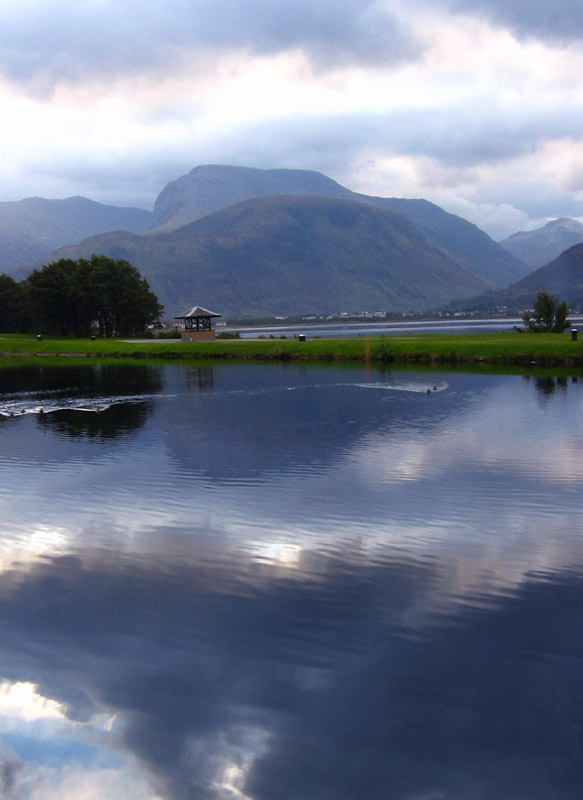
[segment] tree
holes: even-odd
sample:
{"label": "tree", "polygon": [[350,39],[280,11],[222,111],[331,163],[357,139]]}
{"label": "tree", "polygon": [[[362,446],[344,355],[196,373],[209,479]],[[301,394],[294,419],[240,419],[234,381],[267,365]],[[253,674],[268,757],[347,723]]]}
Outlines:
{"label": "tree", "polygon": [[114,260],[102,255],[93,255],[90,260],[82,259],[78,262],[77,280],[79,297],[83,299],[86,317],[98,323],[100,336],[110,337],[115,335],[132,336],[143,333],[148,324],[157,320],[162,312],[162,308],[149,288],[147,281],[141,277],[137,269],[124,260]]}
{"label": "tree", "polygon": [[40,270],[36,269],[26,278],[25,282],[31,318],[31,325],[36,330],[63,336],[79,336],[88,334],[89,326],[82,321],[82,311],[75,285],[74,278],[78,263],[70,259],[62,259],[42,267]]}
{"label": "tree", "polygon": [[523,320],[527,332],[539,333],[540,332],[550,332],[561,333],[572,323],[567,319],[568,309],[566,301],[559,302],[557,298],[544,291],[539,291],[534,302],[532,315],[529,310],[523,313]]}
{"label": "tree", "polygon": [[18,333],[26,331],[28,326],[25,301],[26,299],[24,289],[21,283],[16,282],[12,277],[4,273],[0,273],[0,331]]}
{"label": "tree", "polygon": [[62,259],[33,272],[26,280],[32,317],[37,328],[47,332],[63,335],[85,336],[89,334],[93,325],[98,324],[100,336],[109,337],[116,335],[133,336],[142,334],[149,323],[159,320],[162,309],[156,297],[150,290],[147,281],[140,276],[138,270],[125,261],[94,254],[90,259]]}

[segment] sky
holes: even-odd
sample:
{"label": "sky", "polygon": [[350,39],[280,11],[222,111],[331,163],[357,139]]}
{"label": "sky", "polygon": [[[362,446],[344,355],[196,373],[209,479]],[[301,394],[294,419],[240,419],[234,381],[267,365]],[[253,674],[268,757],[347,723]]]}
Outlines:
{"label": "sky", "polygon": [[583,11],[578,0],[416,0],[245,0],[3,0],[0,6],[0,144],[0,202],[34,196],[57,198],[81,195],[100,202],[151,208],[163,186],[201,164],[226,164],[264,168],[294,168],[320,171],[352,190],[381,196],[423,197],[475,223],[497,240],[563,216],[583,219]]}

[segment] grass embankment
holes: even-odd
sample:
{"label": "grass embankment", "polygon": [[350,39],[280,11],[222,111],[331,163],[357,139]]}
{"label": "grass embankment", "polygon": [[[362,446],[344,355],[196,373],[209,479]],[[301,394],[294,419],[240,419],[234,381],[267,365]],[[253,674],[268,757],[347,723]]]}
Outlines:
{"label": "grass embankment", "polygon": [[304,360],[418,363],[526,365],[543,365],[583,366],[583,341],[573,342],[568,334],[479,333],[475,334],[417,334],[401,336],[333,339],[312,339],[301,342],[296,339],[226,340],[219,339],[209,342],[189,343],[176,340],[150,340],[146,341],[69,339],[10,336],[0,338],[0,356],[43,356],[113,358],[204,359]]}

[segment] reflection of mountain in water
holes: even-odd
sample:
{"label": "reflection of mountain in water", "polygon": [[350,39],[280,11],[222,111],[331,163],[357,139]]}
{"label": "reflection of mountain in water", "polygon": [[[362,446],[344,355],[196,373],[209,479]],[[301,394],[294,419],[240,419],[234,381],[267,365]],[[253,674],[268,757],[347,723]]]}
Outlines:
{"label": "reflection of mountain in water", "polygon": [[[197,381],[189,371],[187,385],[194,390],[186,394],[178,386],[160,421],[172,456],[182,469],[201,472],[216,480],[239,480],[269,473],[317,470],[331,465],[367,434],[387,432],[397,436],[404,430],[431,428],[467,404],[475,396],[476,384],[492,385],[492,376],[464,378],[458,375],[455,393],[448,391],[447,375],[428,372],[400,372],[394,377],[390,371],[374,371],[367,376],[361,367],[357,370],[342,367],[319,370],[316,383],[312,372],[296,365],[244,366],[222,365],[215,369],[212,385],[205,372]],[[177,374],[173,380],[182,381]]]}

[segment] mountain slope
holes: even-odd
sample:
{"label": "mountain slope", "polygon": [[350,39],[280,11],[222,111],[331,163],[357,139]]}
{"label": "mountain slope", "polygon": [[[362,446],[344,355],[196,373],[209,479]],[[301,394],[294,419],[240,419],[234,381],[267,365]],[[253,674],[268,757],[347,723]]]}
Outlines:
{"label": "mountain slope", "polygon": [[62,246],[105,231],[124,229],[135,232],[143,232],[152,217],[151,212],[140,209],[109,206],[80,197],[73,197],[62,200],[49,200],[37,197],[16,201],[0,202],[0,272],[10,273],[22,265],[36,260]]}
{"label": "mountain slope", "polygon": [[583,308],[583,242],[568,249],[551,262],[532,273],[512,287],[515,293],[524,293],[533,296],[539,291],[543,290],[555,295],[561,300],[566,300],[570,307]]}
{"label": "mountain slope", "polygon": [[170,232],[158,232],[140,236],[122,232],[103,234],[57,252],[50,258],[90,256],[94,252],[129,260],[148,281],[170,317],[195,302],[229,315],[259,315],[375,309],[423,309],[440,305],[452,299],[476,294],[490,286],[427,239],[401,214],[359,202],[311,196],[275,196],[245,201]]}
{"label": "mountain slope", "polygon": [[527,232],[519,232],[499,243],[503,248],[521,260],[533,270],[548,264],[566,250],[576,244],[583,242],[583,224],[573,219],[562,218],[551,221],[541,228]]}
{"label": "mountain slope", "polygon": [[381,198],[363,196],[367,202],[373,202],[380,207],[394,210],[404,215],[429,239],[433,241],[480,277],[499,286],[503,286],[524,276],[529,272],[529,268],[520,260],[500,247],[493,239],[475,225],[460,217],[449,213],[433,203],[423,199]]}
{"label": "mountain slope", "polygon": [[150,228],[154,231],[172,230],[201,218],[208,214],[247,199],[279,194],[293,195],[297,194],[349,199],[397,211],[407,217],[427,238],[432,240],[481,278],[500,286],[505,286],[527,274],[529,268],[501,247],[479,228],[458,216],[448,213],[429,201],[374,197],[355,193],[318,172],[299,170],[268,170],[220,165],[202,165],[167,185],[157,199]]}
{"label": "mountain slope", "polygon": [[505,290],[489,291],[478,297],[471,298],[461,306],[470,309],[488,309],[504,305],[510,310],[521,310],[531,306],[538,292],[545,291],[558,297],[559,301],[566,300],[570,310],[583,310],[583,243],[570,248],[548,264],[531,273]]}
{"label": "mountain slope", "polygon": [[245,200],[276,194],[303,195],[311,194],[339,198],[349,198],[353,193],[320,173],[313,171],[286,169],[265,170],[254,168],[219,165],[203,165],[195,168],[189,173],[171,182],[162,190],[155,203],[153,215],[149,228],[170,231],[227,207]]}

